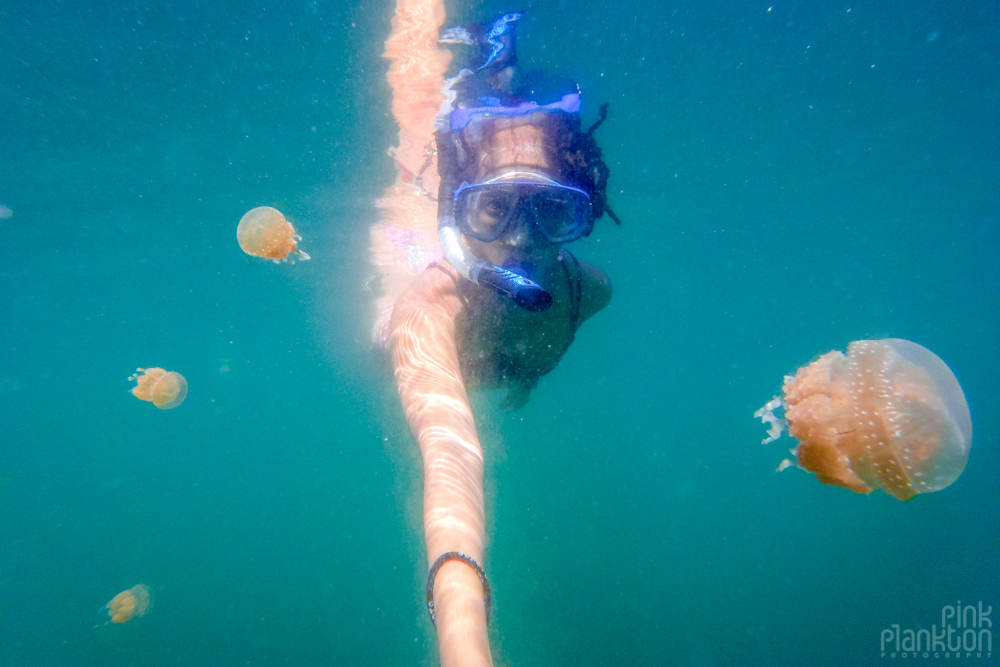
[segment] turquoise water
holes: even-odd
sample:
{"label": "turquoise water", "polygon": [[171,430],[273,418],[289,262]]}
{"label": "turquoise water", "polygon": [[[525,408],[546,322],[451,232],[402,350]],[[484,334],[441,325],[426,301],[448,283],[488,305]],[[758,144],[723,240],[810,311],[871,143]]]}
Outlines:
{"label": "turquoise water", "polygon": [[[940,627],[943,606],[984,602],[999,619],[1000,293],[999,10],[992,2],[780,3],[530,2],[519,35],[522,62],[576,78],[585,92],[585,123],[606,100],[611,114],[597,134],[613,172],[611,201],[625,225],[604,221],[572,251],[607,270],[616,291],[611,306],[584,326],[571,350],[519,414],[505,414],[495,393],[472,396],[487,457],[493,648],[499,665],[880,665],[882,629]],[[128,2],[102,8],[83,3],[21,1],[0,4],[0,203],[14,213],[0,222],[0,661],[4,665],[135,665],[434,664],[437,649],[424,609],[419,463],[391,381],[369,356],[368,226],[377,218],[372,203],[394,174],[385,150],[396,141],[380,49],[389,29],[392,4]],[[906,503],[825,486],[801,471],[773,472],[790,444],[759,445],[765,428],[750,415],[779,390],[783,375],[852,339],[906,337],[937,352],[961,381],[973,415],[974,441],[968,468],[952,488]],[[243,255],[233,233],[244,211],[274,205],[296,223],[312,261],[280,266]],[[129,396],[126,378],[136,366],[161,366],[185,374],[191,391],[180,408],[162,412]],[[156,604],[146,617],[106,628],[100,606],[137,582],[153,587]],[[448,7],[452,23],[484,18],[508,5],[480,3]]]}

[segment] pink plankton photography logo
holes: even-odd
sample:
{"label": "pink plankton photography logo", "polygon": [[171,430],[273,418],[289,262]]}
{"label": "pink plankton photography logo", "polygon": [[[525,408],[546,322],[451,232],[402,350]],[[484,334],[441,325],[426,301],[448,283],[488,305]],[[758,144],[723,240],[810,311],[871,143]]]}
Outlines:
{"label": "pink plankton photography logo", "polygon": [[992,659],[992,606],[984,606],[981,600],[977,606],[963,605],[959,601],[954,605],[946,605],[941,609],[940,624],[933,624],[930,629],[902,629],[898,623],[882,630],[880,636],[880,657],[884,659]]}

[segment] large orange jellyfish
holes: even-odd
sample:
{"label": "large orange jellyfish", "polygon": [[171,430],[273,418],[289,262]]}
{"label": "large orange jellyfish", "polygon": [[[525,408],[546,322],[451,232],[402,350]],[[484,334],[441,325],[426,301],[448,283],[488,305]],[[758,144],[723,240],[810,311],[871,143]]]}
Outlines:
{"label": "large orange jellyfish", "polygon": [[138,385],[131,390],[132,394],[142,400],[152,402],[157,408],[165,410],[174,408],[182,403],[186,396],[188,389],[187,381],[183,376],[175,371],[167,371],[161,368],[137,368],[136,373],[129,377],[128,381],[137,381]]}
{"label": "large orange jellyfish", "polygon": [[[785,379],[783,393],[754,414],[770,426],[765,444],[776,440],[785,428],[800,442],[791,452],[797,461],[786,459],[777,470],[796,465],[816,475],[820,482],[866,494],[879,487],[901,501],[946,488],[960,476],[967,464],[972,435],[970,412],[957,379],[943,361],[926,348],[904,339],[859,340],[849,344],[847,356],[838,351],[829,352]],[[778,408],[785,408],[784,420],[773,414]]]}
{"label": "large orange jellyfish", "polygon": [[286,260],[307,260],[311,257],[303,251],[297,249],[297,243],[301,238],[279,210],[267,206],[253,208],[241,218],[237,228],[237,240],[243,251],[247,254],[280,262]]}
{"label": "large orange jellyfish", "polygon": [[152,596],[150,588],[143,584],[138,584],[132,588],[119,593],[106,605],[107,613],[111,618],[110,622],[118,624],[127,622],[133,618],[143,616],[152,606]]}

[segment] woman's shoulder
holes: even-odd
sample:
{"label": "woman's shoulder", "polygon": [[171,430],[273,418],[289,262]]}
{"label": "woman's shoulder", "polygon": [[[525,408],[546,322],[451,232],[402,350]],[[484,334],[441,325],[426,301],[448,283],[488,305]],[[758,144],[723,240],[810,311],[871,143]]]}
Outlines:
{"label": "woman's shoulder", "polygon": [[462,278],[454,268],[449,264],[442,262],[432,264],[423,271],[417,277],[398,299],[394,308],[398,308],[408,306],[438,308],[444,309],[453,316],[463,307],[458,288]]}
{"label": "woman's shoulder", "polygon": [[611,282],[606,273],[597,267],[578,259],[577,261],[580,268],[581,276],[580,318],[581,322],[589,318],[607,306],[610,302],[612,295],[612,287]]}

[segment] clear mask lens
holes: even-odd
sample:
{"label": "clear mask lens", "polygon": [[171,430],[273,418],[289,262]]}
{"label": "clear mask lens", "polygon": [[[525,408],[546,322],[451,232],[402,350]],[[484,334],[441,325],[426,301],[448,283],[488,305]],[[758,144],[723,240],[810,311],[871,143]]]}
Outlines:
{"label": "clear mask lens", "polygon": [[537,193],[529,199],[531,212],[537,225],[547,239],[562,239],[572,234],[578,228],[583,212],[580,206],[580,199],[554,189]]}
{"label": "clear mask lens", "polygon": [[454,195],[454,206],[456,222],[465,234],[479,241],[492,242],[510,230],[514,221],[523,218],[526,223],[534,224],[549,243],[561,243],[575,240],[587,232],[591,222],[589,197],[584,191],[564,185],[532,182],[497,182],[462,186]]}
{"label": "clear mask lens", "polygon": [[470,191],[465,202],[463,220],[476,238],[487,239],[494,239],[504,232],[516,211],[519,197],[516,189],[508,188],[491,188]]}

